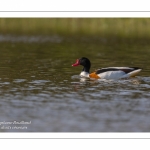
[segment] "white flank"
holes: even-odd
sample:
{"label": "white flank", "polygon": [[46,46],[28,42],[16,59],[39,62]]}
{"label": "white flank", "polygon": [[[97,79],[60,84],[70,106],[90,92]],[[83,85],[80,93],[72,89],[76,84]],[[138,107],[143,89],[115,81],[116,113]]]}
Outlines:
{"label": "white flank", "polygon": [[98,74],[98,76],[102,79],[118,79],[125,75],[125,72],[121,71],[109,71],[102,73]]}

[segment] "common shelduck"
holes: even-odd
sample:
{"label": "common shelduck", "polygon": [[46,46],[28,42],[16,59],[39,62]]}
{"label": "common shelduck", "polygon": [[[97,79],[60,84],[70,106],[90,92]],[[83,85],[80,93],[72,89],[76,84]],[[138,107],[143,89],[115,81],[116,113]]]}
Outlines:
{"label": "common shelduck", "polygon": [[83,58],[77,59],[75,64],[72,64],[72,66],[76,66],[81,65],[83,66],[82,72],[80,74],[81,77],[93,78],[98,79],[117,79],[133,77],[137,75],[142,69],[137,67],[111,67],[103,68],[99,69],[92,73],[89,73],[90,67],[91,67],[91,63],[89,59],[85,57],[81,57]]}

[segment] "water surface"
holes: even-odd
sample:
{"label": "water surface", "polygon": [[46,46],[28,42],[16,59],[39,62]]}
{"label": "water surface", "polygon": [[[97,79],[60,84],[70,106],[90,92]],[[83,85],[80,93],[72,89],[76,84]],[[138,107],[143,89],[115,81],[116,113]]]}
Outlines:
{"label": "water surface", "polygon": [[[89,38],[91,37],[69,37],[49,36],[45,37],[39,36],[22,36],[18,37],[9,35],[5,36],[1,35],[0,38],[0,61],[0,125],[0,131],[3,132],[150,132],[150,79],[149,75],[150,67],[150,46],[149,42],[137,40],[131,41],[127,39],[121,41],[113,39],[113,40],[104,39],[99,37]],[[78,75],[83,67],[76,67],[71,66],[77,59],[83,56],[88,57],[92,63],[91,71],[102,67],[117,66],[137,66],[143,68],[143,70],[136,78],[121,80],[81,80]],[[26,121],[30,124],[25,124]]]}

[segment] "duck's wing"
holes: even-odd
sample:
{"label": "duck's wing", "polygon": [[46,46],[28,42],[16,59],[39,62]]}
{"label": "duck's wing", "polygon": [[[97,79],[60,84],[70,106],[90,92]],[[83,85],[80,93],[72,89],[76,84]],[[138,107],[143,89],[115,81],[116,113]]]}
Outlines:
{"label": "duck's wing", "polygon": [[114,79],[123,78],[136,76],[142,69],[138,67],[110,67],[106,68],[102,68],[95,71],[95,74],[99,76],[101,78],[110,79]]}
{"label": "duck's wing", "polygon": [[109,67],[105,68],[98,69],[95,71],[97,75],[98,74],[110,71],[123,71],[125,73],[129,73],[136,70],[143,70],[141,68],[137,67]]}

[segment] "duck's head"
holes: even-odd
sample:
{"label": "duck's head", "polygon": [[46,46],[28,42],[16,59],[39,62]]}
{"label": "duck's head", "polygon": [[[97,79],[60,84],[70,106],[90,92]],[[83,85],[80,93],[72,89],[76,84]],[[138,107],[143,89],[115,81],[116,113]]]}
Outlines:
{"label": "duck's head", "polygon": [[81,58],[76,60],[76,63],[72,64],[72,66],[77,66],[82,65],[84,67],[83,70],[84,71],[89,72],[90,66],[91,68],[91,63],[89,59],[85,57],[83,57]]}

